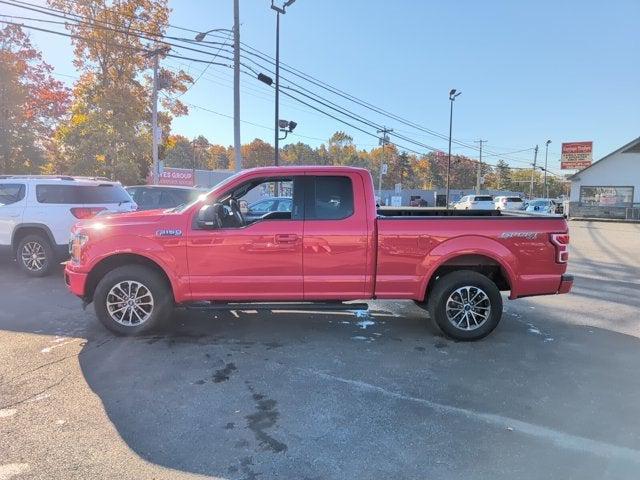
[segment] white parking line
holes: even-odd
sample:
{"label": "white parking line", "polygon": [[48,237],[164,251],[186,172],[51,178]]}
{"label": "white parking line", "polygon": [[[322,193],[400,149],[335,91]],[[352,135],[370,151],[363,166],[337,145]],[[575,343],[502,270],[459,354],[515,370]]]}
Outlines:
{"label": "white parking line", "polygon": [[503,429],[512,430],[544,440],[549,441],[559,447],[571,450],[589,453],[598,456],[608,458],[614,457],[640,464],[640,451],[629,448],[570,434],[542,426],[499,415],[479,412],[473,410],[442,404],[421,398],[411,396],[387,390],[381,387],[357,380],[348,379],[317,371],[306,369],[297,369],[303,372],[310,373],[324,379],[349,385],[362,390],[374,391],[383,395],[424,405],[442,413],[460,415],[470,419],[480,421]]}
{"label": "white parking line", "polygon": [[29,471],[31,467],[27,464],[21,463],[14,463],[8,464],[0,465],[0,480],[8,480],[16,476],[20,475]]}

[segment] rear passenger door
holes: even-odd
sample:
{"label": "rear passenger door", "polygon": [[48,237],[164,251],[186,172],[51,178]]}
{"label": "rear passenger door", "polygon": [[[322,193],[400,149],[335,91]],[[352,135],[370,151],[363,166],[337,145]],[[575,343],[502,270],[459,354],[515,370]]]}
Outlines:
{"label": "rear passenger door", "polygon": [[315,174],[305,177],[305,216],[303,238],[303,260],[304,294],[305,300],[343,300],[364,298],[367,275],[368,230],[366,213],[362,204],[355,202],[355,198],[365,198],[364,186],[361,178],[358,174],[332,175]]}
{"label": "rear passenger door", "polygon": [[15,183],[0,183],[0,245],[6,246],[11,244],[13,232],[18,224],[22,222],[23,213],[26,205],[26,185]]}

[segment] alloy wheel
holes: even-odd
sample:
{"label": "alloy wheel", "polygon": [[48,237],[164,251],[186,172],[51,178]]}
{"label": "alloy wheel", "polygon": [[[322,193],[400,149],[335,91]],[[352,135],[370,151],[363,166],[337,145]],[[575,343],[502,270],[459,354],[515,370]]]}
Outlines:
{"label": "alloy wheel", "polygon": [[31,241],[23,245],[21,253],[21,258],[24,265],[29,271],[36,272],[42,270],[45,266],[47,261],[44,247],[39,242]]}
{"label": "alloy wheel", "polygon": [[106,300],[107,311],[114,321],[124,326],[135,326],[140,325],[148,320],[152,316],[154,305],[154,299],[150,289],[143,284],[137,281],[122,281],[113,286],[107,295]]}
{"label": "alloy wheel", "polygon": [[464,286],[453,291],[449,296],[446,303],[446,313],[448,321],[454,326],[459,329],[470,331],[479,328],[489,319],[491,312],[491,303],[487,294],[481,289],[475,286]]}

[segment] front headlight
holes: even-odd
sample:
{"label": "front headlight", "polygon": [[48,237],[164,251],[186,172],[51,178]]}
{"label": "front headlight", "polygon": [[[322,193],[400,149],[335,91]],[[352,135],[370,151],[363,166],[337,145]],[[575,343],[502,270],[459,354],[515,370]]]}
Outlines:
{"label": "front headlight", "polygon": [[71,236],[69,244],[69,252],[71,259],[74,263],[79,263],[81,258],[82,248],[87,242],[89,238],[87,234],[83,233],[76,233]]}

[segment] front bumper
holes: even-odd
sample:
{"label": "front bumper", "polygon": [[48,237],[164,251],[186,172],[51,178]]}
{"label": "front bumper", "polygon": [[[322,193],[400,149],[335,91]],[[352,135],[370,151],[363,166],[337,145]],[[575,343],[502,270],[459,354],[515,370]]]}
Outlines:
{"label": "front bumper", "polygon": [[85,296],[85,290],[88,274],[76,271],[74,269],[70,262],[67,262],[65,266],[64,275],[65,282],[70,292],[79,297],[84,298]]}
{"label": "front bumper", "polygon": [[573,280],[573,275],[570,275],[564,274],[561,276],[561,280],[557,293],[560,294],[569,293],[572,287],[574,279]]}

